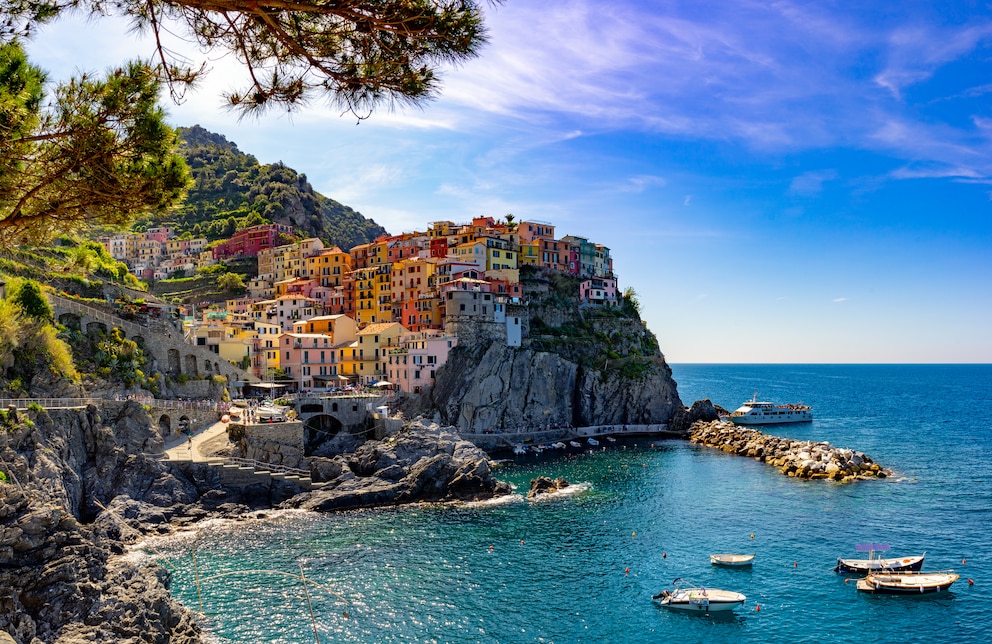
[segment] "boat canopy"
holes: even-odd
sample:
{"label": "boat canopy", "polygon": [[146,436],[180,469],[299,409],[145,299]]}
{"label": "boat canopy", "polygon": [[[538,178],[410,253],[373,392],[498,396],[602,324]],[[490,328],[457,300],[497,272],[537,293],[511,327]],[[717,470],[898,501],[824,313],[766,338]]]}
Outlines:
{"label": "boat canopy", "polygon": [[870,543],[866,544],[857,544],[854,549],[859,552],[886,551],[890,550],[890,545],[886,543]]}

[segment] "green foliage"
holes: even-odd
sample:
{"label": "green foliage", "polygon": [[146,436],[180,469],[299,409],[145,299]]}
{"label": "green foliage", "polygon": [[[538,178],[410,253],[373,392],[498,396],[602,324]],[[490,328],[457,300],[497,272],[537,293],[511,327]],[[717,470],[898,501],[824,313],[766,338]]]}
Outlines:
{"label": "green foliage", "polygon": [[[176,133],[164,124],[164,113],[157,106],[159,84],[151,67],[135,61],[109,73],[105,78],[95,78],[85,74],[55,87],[48,109],[44,107],[43,72],[30,65],[18,41],[0,41],[0,241],[6,247],[14,247],[22,243],[44,241],[84,227],[100,225],[118,226],[130,221],[136,213],[167,209],[181,198],[188,181],[188,170],[181,157],[175,154]],[[8,18],[24,6],[38,3],[4,4]]]}
{"label": "green foliage", "polygon": [[621,309],[631,317],[639,317],[641,309],[640,303],[637,297],[636,291],[631,287],[629,287],[623,292]]}
{"label": "green foliage", "polygon": [[144,286],[129,270],[126,264],[113,258],[102,244],[94,241],[83,241],[69,251],[63,270],[70,270],[76,275],[86,276],[97,275],[105,277],[133,288]]}
{"label": "green foliage", "polygon": [[0,374],[4,374],[0,380],[5,390],[17,393],[30,393],[35,378],[44,374],[50,379],[63,379],[75,383],[79,378],[69,345],[58,337],[56,328],[52,325],[49,319],[28,315],[19,303],[11,298],[0,300]]}
{"label": "green foliage", "polygon": [[180,151],[185,156],[194,180],[183,206],[174,214],[166,218],[145,219],[143,226],[168,225],[175,227],[178,233],[204,237],[214,241],[229,238],[235,231],[255,225],[274,222],[292,225],[301,235],[320,238],[330,245],[337,245],[346,250],[360,243],[366,243],[385,233],[384,229],[355,211],[315,192],[305,176],[282,164],[260,165],[255,157],[242,152],[224,137],[195,126],[178,130],[183,141]]}
{"label": "green foliage", "polygon": [[147,362],[143,352],[136,342],[125,337],[120,329],[114,327],[107,338],[97,343],[95,359],[99,368],[98,373],[102,376],[108,378],[112,377],[122,382],[127,386],[138,384],[144,385],[146,381],[145,374],[139,369]]}
{"label": "green foliage", "polygon": [[45,410],[41,405],[36,402],[32,402],[27,405],[27,409],[34,412],[39,413],[43,413]]}
{"label": "green foliage", "polygon": [[226,291],[242,291],[246,288],[244,280],[240,274],[227,272],[217,278],[217,286]]}
{"label": "green foliage", "polygon": [[54,313],[47,300],[42,293],[40,285],[33,280],[15,279],[8,286],[8,297],[15,305],[19,306],[22,312],[26,315],[41,321],[50,321],[54,319]]}
{"label": "green foliage", "polygon": [[1,470],[0,471],[0,483],[6,483],[8,482],[8,478],[5,472]]}
{"label": "green foliage", "polygon": [[204,275],[219,275],[224,273],[228,270],[224,263],[216,263],[218,264],[213,264],[197,269],[197,274]]}

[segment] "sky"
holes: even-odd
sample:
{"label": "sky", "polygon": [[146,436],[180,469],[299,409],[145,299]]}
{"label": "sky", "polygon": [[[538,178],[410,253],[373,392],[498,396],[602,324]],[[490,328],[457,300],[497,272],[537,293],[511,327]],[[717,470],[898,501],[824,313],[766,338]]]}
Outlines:
{"label": "sky", "polygon": [[[198,125],[223,135],[263,163],[282,162],[306,175],[317,191],[355,209],[394,233],[426,229],[428,222],[487,216],[551,222],[559,235],[580,235],[610,248],[621,289],[635,289],[643,317],[670,363],[991,363],[992,349],[992,9],[980,2],[831,2],[759,1],[510,0],[486,9],[490,38],[477,59],[443,72],[440,97],[424,106],[379,110],[363,121],[320,102],[290,114],[276,110],[245,121],[223,108],[222,92],[240,84],[242,70],[228,57],[188,50],[212,69],[205,82],[179,104],[163,98],[172,125]],[[74,17],[44,27],[28,45],[29,55],[55,80],[153,54],[151,40],[134,37],[122,20]]]}

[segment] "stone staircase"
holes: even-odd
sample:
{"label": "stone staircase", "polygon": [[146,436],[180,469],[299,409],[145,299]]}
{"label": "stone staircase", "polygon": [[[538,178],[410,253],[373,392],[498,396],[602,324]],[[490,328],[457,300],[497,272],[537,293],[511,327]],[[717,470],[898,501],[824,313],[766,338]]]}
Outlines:
{"label": "stone staircase", "polygon": [[308,491],[319,489],[325,485],[323,482],[314,483],[307,471],[237,458],[225,458],[223,459],[208,459],[207,463],[218,471],[221,483],[229,487],[245,487],[256,484],[270,484],[274,481],[284,481],[295,485],[304,490]]}

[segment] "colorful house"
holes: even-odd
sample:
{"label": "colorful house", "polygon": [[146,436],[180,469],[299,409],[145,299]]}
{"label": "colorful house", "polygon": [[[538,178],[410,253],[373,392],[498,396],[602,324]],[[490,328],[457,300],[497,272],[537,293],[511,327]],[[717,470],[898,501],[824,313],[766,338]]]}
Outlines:
{"label": "colorful house", "polygon": [[406,393],[420,393],[426,388],[434,385],[436,370],[446,363],[450,352],[458,344],[457,337],[435,332],[417,332],[401,336],[397,348],[386,349],[381,369],[386,380]]}
{"label": "colorful house", "polygon": [[319,334],[297,333],[283,333],[279,339],[280,367],[293,382],[295,391],[302,391],[325,386],[325,382],[338,376],[337,351],[330,336]]}

